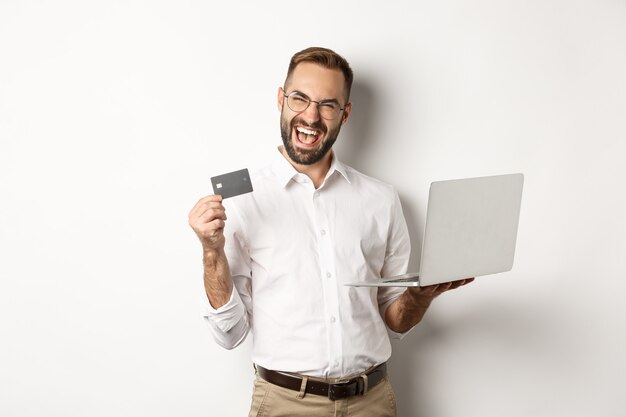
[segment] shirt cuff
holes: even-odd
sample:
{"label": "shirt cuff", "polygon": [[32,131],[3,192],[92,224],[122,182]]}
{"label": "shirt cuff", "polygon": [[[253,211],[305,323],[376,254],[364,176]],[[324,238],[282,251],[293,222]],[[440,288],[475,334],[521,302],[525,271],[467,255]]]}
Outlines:
{"label": "shirt cuff", "polygon": [[207,297],[205,297],[205,309],[204,316],[213,323],[223,332],[225,333],[229,331],[242,319],[245,314],[245,307],[237,290],[233,287],[230,299],[227,303],[217,309],[212,307]]}
{"label": "shirt cuff", "polygon": [[387,326],[387,332],[390,338],[393,339],[400,340],[402,339],[413,330],[414,326],[405,332],[403,333],[398,333],[392,330]]}

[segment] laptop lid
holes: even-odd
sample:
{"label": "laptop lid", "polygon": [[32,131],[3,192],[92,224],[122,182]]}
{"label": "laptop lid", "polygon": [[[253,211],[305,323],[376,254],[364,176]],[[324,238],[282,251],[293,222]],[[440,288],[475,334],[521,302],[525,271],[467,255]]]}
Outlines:
{"label": "laptop lid", "polygon": [[383,279],[367,281],[363,280],[347,284],[353,286],[427,286],[467,278],[504,272],[512,269],[516,244],[524,177],[522,173],[433,182],[430,188],[419,274],[413,273]]}
{"label": "laptop lid", "polygon": [[521,204],[521,200],[524,178],[522,173],[504,175],[433,182],[430,188],[420,268],[420,285],[425,286],[467,278],[510,271],[513,265]]}

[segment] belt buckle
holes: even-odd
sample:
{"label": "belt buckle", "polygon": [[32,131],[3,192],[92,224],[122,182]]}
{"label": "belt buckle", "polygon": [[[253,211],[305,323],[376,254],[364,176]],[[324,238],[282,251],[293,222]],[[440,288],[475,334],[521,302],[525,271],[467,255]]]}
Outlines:
{"label": "belt buckle", "polygon": [[334,389],[337,386],[342,385],[344,384],[336,384],[332,383],[328,385],[328,399],[332,401],[336,401]]}
{"label": "belt buckle", "polygon": [[356,380],[357,387],[356,388],[356,394],[354,395],[361,395],[361,396],[365,394],[364,389],[365,391],[365,383],[364,378],[360,376]]}
{"label": "belt buckle", "polygon": [[328,396],[329,400],[334,401],[337,399],[335,391],[336,386],[337,387],[342,387],[346,386],[350,384],[350,382],[345,382],[341,383],[332,383],[328,385]]}
{"label": "belt buckle", "polygon": [[335,389],[337,387],[347,387],[352,385],[356,385],[354,394],[350,393],[346,396],[359,395],[364,395],[364,381],[362,377],[359,377],[354,380],[341,383],[333,383],[328,385],[328,396],[329,400],[333,401],[337,400]]}

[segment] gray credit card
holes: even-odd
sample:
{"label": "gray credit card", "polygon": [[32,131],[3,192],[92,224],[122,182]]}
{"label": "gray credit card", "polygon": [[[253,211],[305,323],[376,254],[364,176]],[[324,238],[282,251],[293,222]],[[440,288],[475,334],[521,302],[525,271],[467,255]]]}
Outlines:
{"label": "gray credit card", "polygon": [[242,194],[248,193],[253,191],[253,189],[249,174],[248,169],[240,170],[217,176],[211,178],[214,193],[221,195],[224,199]]}

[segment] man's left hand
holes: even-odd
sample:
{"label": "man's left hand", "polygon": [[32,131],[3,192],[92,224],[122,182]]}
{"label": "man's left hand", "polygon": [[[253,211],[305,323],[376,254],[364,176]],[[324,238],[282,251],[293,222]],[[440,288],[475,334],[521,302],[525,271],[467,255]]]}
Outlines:
{"label": "man's left hand", "polygon": [[404,333],[421,321],[432,300],[439,295],[447,291],[458,288],[472,282],[475,278],[469,278],[451,282],[422,287],[410,287],[397,299],[388,308],[385,315],[385,320],[390,329],[398,333]]}
{"label": "man's left hand", "polygon": [[411,287],[408,289],[413,297],[420,299],[420,298],[429,299],[431,300],[445,292],[451,290],[455,289],[470,283],[474,281],[474,277],[460,280],[444,283],[421,287]]}

